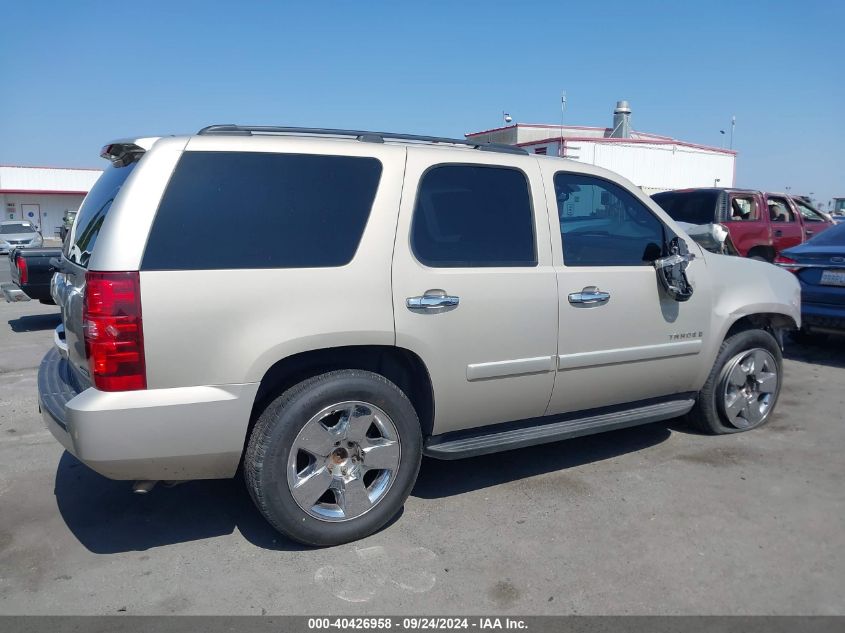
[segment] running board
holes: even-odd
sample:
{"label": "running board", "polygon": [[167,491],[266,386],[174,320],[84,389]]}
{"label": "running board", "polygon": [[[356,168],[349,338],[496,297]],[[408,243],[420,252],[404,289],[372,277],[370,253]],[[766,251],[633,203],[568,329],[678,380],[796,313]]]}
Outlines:
{"label": "running board", "polygon": [[518,423],[508,423],[428,437],[424,450],[425,455],[437,459],[450,460],[515,449],[670,419],[683,415],[691,410],[695,401],[692,395],[684,394],[682,398],[657,402],[643,403],[635,407],[596,410],[574,414],[531,419]]}

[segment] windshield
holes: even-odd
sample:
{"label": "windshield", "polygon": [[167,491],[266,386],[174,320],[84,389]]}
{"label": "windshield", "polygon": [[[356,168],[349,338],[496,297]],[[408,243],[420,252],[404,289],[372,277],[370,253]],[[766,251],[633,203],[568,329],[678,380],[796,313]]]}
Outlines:
{"label": "windshield", "polygon": [[120,188],[138,162],[134,162],[124,167],[117,167],[111,166],[105,170],[87,196],[77,214],[72,237],[66,244],[65,256],[71,261],[86,268],[94,248],[98,235],[112,204]]}
{"label": "windshield", "polygon": [[12,223],[8,224],[4,224],[0,225],[0,234],[10,234],[33,233],[35,232],[35,228],[31,225],[27,223]]}
{"label": "windshield", "polygon": [[720,192],[716,191],[695,191],[691,192],[668,192],[652,195],[653,200],[662,207],[671,218],[677,221],[693,224],[708,224],[716,221],[716,213]]}
{"label": "windshield", "polygon": [[839,224],[824,231],[807,242],[807,244],[814,246],[841,246],[845,251],[845,224]]}

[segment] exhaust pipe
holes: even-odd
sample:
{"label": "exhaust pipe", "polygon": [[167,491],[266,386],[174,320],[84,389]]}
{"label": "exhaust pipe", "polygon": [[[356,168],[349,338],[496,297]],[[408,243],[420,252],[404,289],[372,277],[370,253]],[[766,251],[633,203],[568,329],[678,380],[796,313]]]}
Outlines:
{"label": "exhaust pipe", "polygon": [[158,482],[154,480],[139,480],[134,482],[133,487],[133,491],[134,493],[143,495],[148,493],[155,487]]}

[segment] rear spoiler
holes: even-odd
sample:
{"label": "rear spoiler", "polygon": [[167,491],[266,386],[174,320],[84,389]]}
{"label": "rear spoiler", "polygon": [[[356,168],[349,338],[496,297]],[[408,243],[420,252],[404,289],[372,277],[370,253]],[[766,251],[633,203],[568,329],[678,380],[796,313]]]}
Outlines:
{"label": "rear spoiler", "polygon": [[147,137],[145,138],[116,140],[106,145],[101,149],[100,156],[110,161],[116,167],[122,167],[130,164],[138,160],[160,137]]}

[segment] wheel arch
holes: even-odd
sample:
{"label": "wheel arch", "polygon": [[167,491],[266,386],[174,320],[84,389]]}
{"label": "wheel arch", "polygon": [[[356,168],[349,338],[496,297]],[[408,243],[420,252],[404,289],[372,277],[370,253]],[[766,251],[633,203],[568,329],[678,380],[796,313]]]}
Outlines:
{"label": "wheel arch", "polygon": [[746,257],[751,258],[757,256],[764,258],[768,262],[773,262],[776,255],[776,250],[771,245],[757,245],[747,250]]}
{"label": "wheel arch", "polygon": [[383,376],[398,386],[406,395],[416,410],[424,436],[432,434],[434,415],[434,397],[432,384],[427,367],[417,354],[404,348],[385,345],[356,345],[314,349],[297,353],[281,359],[268,368],[261,379],[253,405],[245,440],[245,446],[257,418],[271,401],[290,387],[316,375],[340,369],[356,369],[369,371]]}

